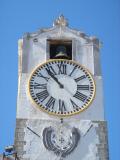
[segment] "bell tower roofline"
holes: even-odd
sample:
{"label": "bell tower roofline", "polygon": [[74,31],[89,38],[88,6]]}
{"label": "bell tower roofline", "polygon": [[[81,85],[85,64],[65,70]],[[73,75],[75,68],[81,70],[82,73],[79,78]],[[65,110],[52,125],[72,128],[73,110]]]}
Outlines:
{"label": "bell tower roofline", "polygon": [[76,36],[74,37],[79,38],[84,39],[82,40],[86,42],[84,43],[91,44],[95,45],[97,48],[101,48],[102,44],[102,42],[95,36],[90,36],[85,33],[82,31],[77,29],[71,28],[69,27],[69,23],[67,18],[65,18],[65,17],[62,13],[60,16],[53,21],[53,27],[47,28],[41,28],[39,29],[35,32],[30,33],[28,32],[23,35],[23,38],[27,38],[27,39],[31,38],[35,38],[36,40],[39,36],[43,35],[42,36],[46,35],[50,35],[54,32],[57,32],[55,33],[61,35],[61,37],[57,36],[60,38],[62,37],[62,33],[65,33],[71,35],[71,33],[73,37]]}

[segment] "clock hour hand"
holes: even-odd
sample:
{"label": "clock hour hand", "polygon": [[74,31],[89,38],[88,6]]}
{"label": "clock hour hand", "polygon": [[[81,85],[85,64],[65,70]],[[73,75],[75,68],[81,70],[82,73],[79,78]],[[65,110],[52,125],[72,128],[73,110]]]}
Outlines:
{"label": "clock hour hand", "polygon": [[61,84],[58,80],[53,74],[50,70],[46,69],[48,74],[56,81],[60,88],[64,88],[63,84]]}
{"label": "clock hour hand", "polygon": [[35,131],[34,132],[31,128],[27,127],[28,131],[29,130],[36,135],[36,136],[40,138],[40,134],[39,136]]}

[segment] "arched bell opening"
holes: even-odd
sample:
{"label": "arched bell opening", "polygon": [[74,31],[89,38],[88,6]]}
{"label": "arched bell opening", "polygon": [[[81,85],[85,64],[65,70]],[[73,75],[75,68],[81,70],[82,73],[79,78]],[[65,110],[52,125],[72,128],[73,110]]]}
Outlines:
{"label": "arched bell opening", "polygon": [[49,51],[50,59],[67,59],[72,60],[72,40],[48,40],[49,44]]}

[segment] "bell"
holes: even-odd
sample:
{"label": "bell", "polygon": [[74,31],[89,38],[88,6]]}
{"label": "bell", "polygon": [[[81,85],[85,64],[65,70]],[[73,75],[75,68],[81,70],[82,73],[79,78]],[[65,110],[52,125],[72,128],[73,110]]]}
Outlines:
{"label": "bell", "polygon": [[71,58],[67,55],[66,51],[66,47],[62,45],[61,45],[57,47],[56,52],[57,52],[55,58],[56,59],[69,59]]}

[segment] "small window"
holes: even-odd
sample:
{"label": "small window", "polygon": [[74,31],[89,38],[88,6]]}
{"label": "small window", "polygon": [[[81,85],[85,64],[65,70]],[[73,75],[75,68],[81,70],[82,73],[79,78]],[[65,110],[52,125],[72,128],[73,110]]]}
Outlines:
{"label": "small window", "polygon": [[72,60],[72,40],[48,40],[49,46],[49,51],[50,59],[68,59]]}

